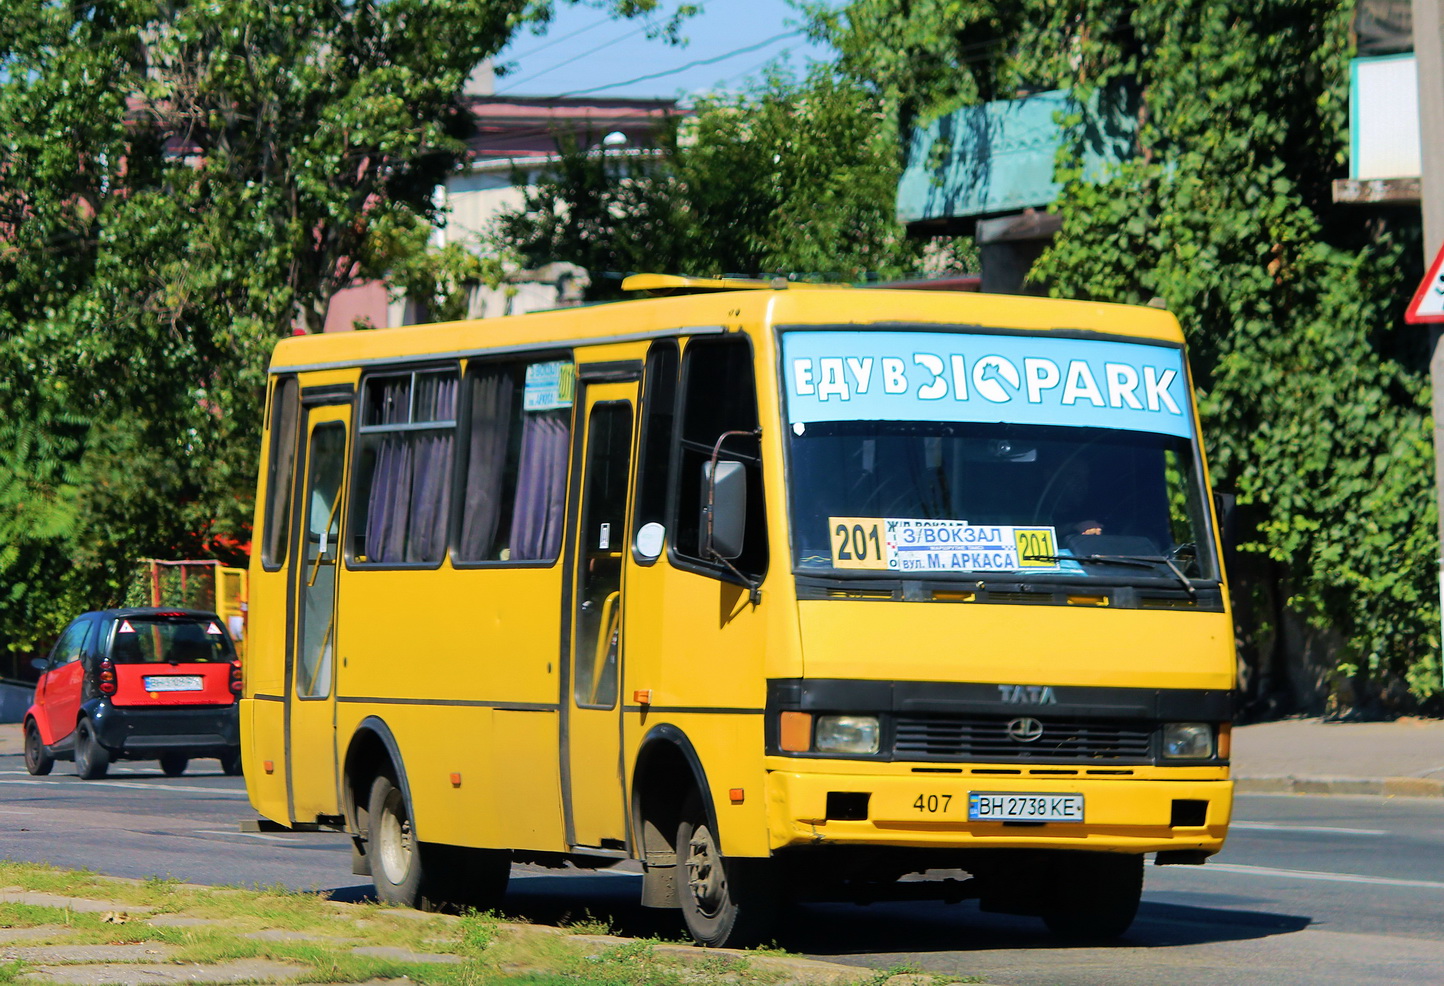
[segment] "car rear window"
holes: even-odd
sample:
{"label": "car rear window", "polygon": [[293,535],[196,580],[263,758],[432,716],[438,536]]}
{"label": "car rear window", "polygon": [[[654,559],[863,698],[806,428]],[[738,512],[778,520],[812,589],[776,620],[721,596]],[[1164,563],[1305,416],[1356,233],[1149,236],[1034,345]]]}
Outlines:
{"label": "car rear window", "polygon": [[110,659],[115,663],[198,663],[230,661],[234,658],[230,640],[218,620],[168,617],[131,617],[117,619],[110,649]]}

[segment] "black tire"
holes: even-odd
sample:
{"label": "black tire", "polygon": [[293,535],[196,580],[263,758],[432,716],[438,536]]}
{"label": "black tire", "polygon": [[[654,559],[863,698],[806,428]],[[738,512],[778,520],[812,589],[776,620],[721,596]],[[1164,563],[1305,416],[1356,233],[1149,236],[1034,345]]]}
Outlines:
{"label": "black tire", "polygon": [[699,945],[714,947],[737,947],[762,943],[774,928],[780,908],[780,893],[771,859],[728,860],[721,852],[720,844],[700,797],[693,791],[684,805],[677,833],[677,893],[687,931]]}
{"label": "black tire", "polygon": [[374,780],[368,801],[366,851],[377,900],[428,911],[457,911],[464,908],[489,909],[498,905],[509,881],[510,859],[506,852],[437,845],[417,841],[406,797],[389,775],[382,775]]}
{"label": "black tire", "polygon": [[1088,941],[1115,940],[1127,931],[1135,918],[1140,901],[1143,883],[1143,856],[1094,853],[1078,853],[1072,858],[1059,864],[1051,881],[1050,905],[1043,912],[1043,920],[1053,933],[1063,938]]}
{"label": "black tire", "polygon": [[54,758],[44,743],[34,719],[26,720],[24,728],[24,756],[26,768],[29,774],[37,776],[49,775],[54,765]]}
{"label": "black tire", "polygon": [[75,732],[75,755],[76,773],[81,779],[90,780],[105,777],[110,763],[110,753],[100,743],[96,737],[89,719],[80,719]]}
{"label": "black tire", "polygon": [[186,770],[189,763],[189,758],[181,754],[170,753],[161,755],[159,759],[160,768],[166,777],[180,777]]}
{"label": "black tire", "polygon": [[242,774],[242,757],[240,749],[227,752],[218,758],[223,773],[228,776],[238,776]]}

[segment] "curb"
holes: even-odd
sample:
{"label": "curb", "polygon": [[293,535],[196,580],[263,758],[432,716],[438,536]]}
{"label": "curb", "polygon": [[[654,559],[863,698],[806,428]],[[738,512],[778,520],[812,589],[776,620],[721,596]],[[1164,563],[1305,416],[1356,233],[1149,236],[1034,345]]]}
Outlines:
{"label": "curb", "polygon": [[1236,793],[1265,794],[1345,795],[1426,798],[1444,798],[1444,781],[1417,777],[1392,777],[1376,778],[1279,776],[1234,778]]}

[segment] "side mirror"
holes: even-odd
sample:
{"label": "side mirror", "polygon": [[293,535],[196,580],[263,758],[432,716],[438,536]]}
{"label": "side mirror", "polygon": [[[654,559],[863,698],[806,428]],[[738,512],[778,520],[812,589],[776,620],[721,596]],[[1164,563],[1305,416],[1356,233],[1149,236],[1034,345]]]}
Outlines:
{"label": "side mirror", "polygon": [[[729,560],[735,559],[742,553],[746,526],[746,477],[744,463],[728,460],[716,462],[715,476],[710,462],[703,463],[700,525],[699,530],[703,557],[714,556]],[[709,503],[711,504],[709,537]]]}
{"label": "side mirror", "polygon": [[31,660],[30,665],[34,669],[42,671],[46,670],[48,666],[48,660],[44,658],[38,658],[38,657]]}

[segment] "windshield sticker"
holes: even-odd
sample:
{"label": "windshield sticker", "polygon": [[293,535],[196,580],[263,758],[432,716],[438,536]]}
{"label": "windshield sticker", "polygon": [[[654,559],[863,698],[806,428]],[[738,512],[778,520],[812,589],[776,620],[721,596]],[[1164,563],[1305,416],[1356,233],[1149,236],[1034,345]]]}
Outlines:
{"label": "windshield sticker", "polygon": [[993,422],[1111,428],[1192,438],[1191,405],[1181,349],[1100,340],[933,332],[830,331],[791,330],[783,334],[783,369],[789,421],[794,427],[812,422],[850,420]]}
{"label": "windshield sticker", "polygon": [[1060,568],[1054,527],[1041,526],[977,525],[964,521],[886,518],[828,517],[833,568],[904,572],[950,572],[1055,571]]}
{"label": "windshield sticker", "polygon": [[215,622],[210,622],[205,632],[208,635],[220,635],[222,632]]}
{"label": "windshield sticker", "polygon": [[571,362],[558,361],[528,365],[526,372],[523,409],[528,412],[551,410],[570,407],[574,401],[575,381],[575,367]]}

